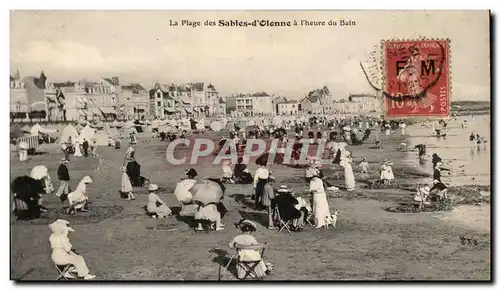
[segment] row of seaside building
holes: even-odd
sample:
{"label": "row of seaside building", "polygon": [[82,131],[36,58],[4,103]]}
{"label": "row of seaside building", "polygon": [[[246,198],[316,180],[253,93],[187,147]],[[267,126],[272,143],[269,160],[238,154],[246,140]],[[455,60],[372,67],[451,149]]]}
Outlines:
{"label": "row of seaside building", "polygon": [[381,105],[378,97],[367,95],[350,95],[345,99],[334,99],[327,87],[311,91],[302,100],[290,100],[281,96],[270,95],[265,92],[221,96],[214,85],[209,83],[170,84],[166,85],[156,83],[149,90],[137,83],[122,85],[118,77],[105,78],[95,81],[84,80],[60,82],[50,82],[42,70],[39,77],[27,77],[21,78],[19,72],[10,76],[10,109],[12,121],[42,120],[53,121],[84,120],[143,119],[167,119],[202,116],[206,117],[273,116],[278,115],[291,116],[307,114],[317,115],[374,113],[380,111]]}

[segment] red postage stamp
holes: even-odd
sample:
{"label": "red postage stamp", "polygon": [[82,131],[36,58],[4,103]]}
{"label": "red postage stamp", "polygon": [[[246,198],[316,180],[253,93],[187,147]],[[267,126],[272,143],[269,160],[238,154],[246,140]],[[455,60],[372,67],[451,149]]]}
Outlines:
{"label": "red postage stamp", "polygon": [[449,40],[403,40],[385,41],[382,46],[384,59],[385,79],[384,89],[386,116],[395,118],[402,117],[426,117],[445,118],[450,116],[450,85],[449,52]]}

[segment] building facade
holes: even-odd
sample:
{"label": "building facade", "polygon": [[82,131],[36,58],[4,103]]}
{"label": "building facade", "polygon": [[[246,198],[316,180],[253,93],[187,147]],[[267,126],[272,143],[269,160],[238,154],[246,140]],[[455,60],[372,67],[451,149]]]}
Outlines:
{"label": "building facade", "polygon": [[47,79],[43,71],[41,72],[39,77],[34,77],[32,76],[21,78],[19,71],[12,75],[10,75],[10,115],[11,121],[47,120],[47,110],[45,102],[45,91],[47,84]]}
{"label": "building facade", "polygon": [[157,83],[149,94],[150,113],[153,117],[162,119],[190,117],[200,117],[221,116],[225,115],[225,102],[220,98],[216,88],[212,84],[200,83],[192,83],[181,85],[161,85]]}
{"label": "building facade", "polygon": [[148,117],[150,112],[150,105],[149,92],[145,89],[138,83],[134,83],[129,85],[121,86],[121,91],[119,95],[119,100],[121,112],[125,117],[127,119],[144,119]]}
{"label": "building facade", "polygon": [[46,101],[49,113],[49,119],[58,121],[63,120],[113,120],[120,115],[119,99],[120,89],[118,78],[104,78],[99,81],[87,81],[50,83],[46,91]]}
{"label": "building facade", "polygon": [[244,94],[234,95],[226,99],[227,113],[233,116],[247,117],[256,116],[274,116],[275,114],[272,95],[271,96],[264,92],[258,92],[260,93],[248,94]]}
{"label": "building facade", "polygon": [[297,101],[284,101],[276,104],[277,108],[277,112],[276,110],[277,115],[284,116],[295,116],[299,115],[301,107],[299,102]]}

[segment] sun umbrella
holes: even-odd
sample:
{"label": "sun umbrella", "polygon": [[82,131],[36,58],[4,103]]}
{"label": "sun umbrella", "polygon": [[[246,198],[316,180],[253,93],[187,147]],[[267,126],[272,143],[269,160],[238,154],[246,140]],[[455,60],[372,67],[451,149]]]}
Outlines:
{"label": "sun umbrella", "polygon": [[174,194],[176,197],[180,202],[187,202],[191,201],[192,197],[192,193],[189,190],[196,184],[196,180],[192,179],[186,179],[177,183],[176,187],[174,191]]}
{"label": "sun umbrella", "polygon": [[39,166],[36,166],[31,170],[30,177],[34,179],[38,180],[42,179],[48,175],[48,169],[46,166],[42,165],[37,165]]}
{"label": "sun umbrella", "polygon": [[210,126],[210,128],[214,131],[220,131],[222,128],[223,127],[221,123],[217,121],[213,121]]}
{"label": "sun umbrella", "polygon": [[190,191],[192,192],[193,196],[193,201],[197,201],[205,205],[213,202],[218,203],[223,196],[223,191],[221,187],[218,183],[211,181],[207,180],[203,180],[192,187]]}
{"label": "sun umbrella", "polygon": [[21,128],[21,129],[23,132],[30,133],[31,131],[31,127],[30,127],[26,125]]}
{"label": "sun umbrella", "polygon": [[255,163],[258,165],[277,164],[283,164],[284,162],[283,154],[278,153],[274,154],[274,160],[271,162],[269,162],[269,158],[272,157],[273,154],[268,153],[264,153],[256,159]]}

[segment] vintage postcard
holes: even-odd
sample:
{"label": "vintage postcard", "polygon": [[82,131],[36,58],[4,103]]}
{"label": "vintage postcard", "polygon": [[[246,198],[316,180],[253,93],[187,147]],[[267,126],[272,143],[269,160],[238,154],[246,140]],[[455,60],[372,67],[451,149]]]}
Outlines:
{"label": "vintage postcard", "polygon": [[491,281],[491,170],[490,11],[53,11],[10,11],[10,115],[11,279],[18,281],[61,280],[155,281],[318,280],[410,280],[414,281],[455,280]]}

